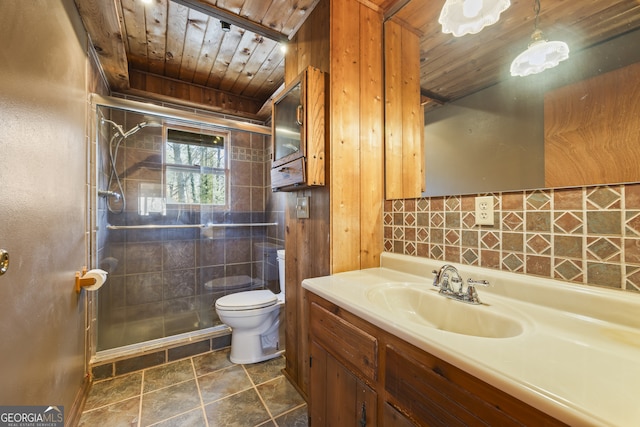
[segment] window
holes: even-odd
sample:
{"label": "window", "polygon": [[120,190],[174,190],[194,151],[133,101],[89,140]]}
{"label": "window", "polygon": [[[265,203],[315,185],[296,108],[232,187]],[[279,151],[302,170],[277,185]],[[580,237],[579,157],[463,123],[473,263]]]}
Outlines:
{"label": "window", "polygon": [[225,148],[226,134],[203,134],[168,128],[165,147],[165,182],[167,203],[180,204],[201,204],[223,206],[227,205],[227,174]]}

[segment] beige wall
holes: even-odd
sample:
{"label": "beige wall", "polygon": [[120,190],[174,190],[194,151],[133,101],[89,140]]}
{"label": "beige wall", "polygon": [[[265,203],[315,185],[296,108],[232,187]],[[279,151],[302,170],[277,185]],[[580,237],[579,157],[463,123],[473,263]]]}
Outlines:
{"label": "beige wall", "polygon": [[85,295],[78,297],[74,289],[74,273],[87,263],[87,121],[87,38],[72,0],[0,1],[0,184],[0,247],[10,251],[11,263],[8,273],[0,277],[0,401],[4,405],[64,405],[67,418],[82,385],[85,372]]}

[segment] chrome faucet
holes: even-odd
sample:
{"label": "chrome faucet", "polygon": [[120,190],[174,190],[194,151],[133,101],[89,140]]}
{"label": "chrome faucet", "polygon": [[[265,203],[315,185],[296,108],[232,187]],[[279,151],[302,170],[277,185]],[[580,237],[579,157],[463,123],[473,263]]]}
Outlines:
{"label": "chrome faucet", "polygon": [[482,304],[479,298],[476,290],[476,286],[489,286],[489,282],[485,280],[474,280],[470,278],[467,280],[466,291],[464,288],[464,282],[456,267],[450,264],[445,264],[438,270],[433,270],[434,277],[433,286],[440,288],[439,293],[449,298],[471,304]]}

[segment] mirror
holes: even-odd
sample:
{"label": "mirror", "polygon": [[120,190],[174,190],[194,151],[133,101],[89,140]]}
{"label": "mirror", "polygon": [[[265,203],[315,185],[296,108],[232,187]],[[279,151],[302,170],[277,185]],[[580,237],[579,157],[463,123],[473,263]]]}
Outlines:
{"label": "mirror", "polygon": [[[620,177],[600,173],[599,168],[605,171],[619,169],[621,159],[631,164],[630,157],[640,160],[640,151],[635,150],[640,132],[637,118],[640,113],[636,96],[640,85],[640,68],[629,68],[640,61],[640,9],[635,1],[610,2],[601,0],[588,3],[543,2],[538,26],[549,40],[562,40],[570,44],[571,57],[555,68],[527,77],[510,77],[509,64],[526,47],[533,29],[533,2],[517,2],[504,12],[500,21],[477,34],[456,38],[441,33],[437,19],[442,2],[428,3],[423,0],[411,0],[395,16],[421,30],[421,91],[429,99],[425,106],[425,144],[426,196],[479,193],[640,181],[640,169],[630,167],[629,173]],[[556,179],[553,169],[564,168],[574,176]],[[625,138],[634,142],[622,147],[614,145]],[[574,103],[568,100],[580,94]],[[622,152],[619,158],[610,155]]]}

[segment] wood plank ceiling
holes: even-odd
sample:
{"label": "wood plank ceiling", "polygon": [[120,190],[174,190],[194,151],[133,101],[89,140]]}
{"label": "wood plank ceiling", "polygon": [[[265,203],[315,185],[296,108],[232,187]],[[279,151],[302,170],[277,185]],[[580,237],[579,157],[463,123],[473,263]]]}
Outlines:
{"label": "wood plank ceiling", "polygon": [[[94,45],[112,91],[180,103],[263,121],[270,116],[269,101],[284,82],[284,56],[280,46],[293,36],[320,0],[153,0],[147,5],[141,0],[74,0]],[[442,33],[438,18],[444,0],[359,0],[385,16],[409,26],[421,35],[421,90],[435,105],[454,100],[509,78],[509,66],[514,57],[527,47],[534,24],[533,0],[512,0],[512,6],[502,14],[500,21],[477,34],[458,38]],[[566,41],[573,53],[622,33],[640,28],[640,2],[636,0],[601,0],[579,1],[542,0],[539,27],[548,38]],[[232,24],[229,32],[221,31],[221,19]]]}
{"label": "wood plank ceiling", "polygon": [[[457,38],[442,32],[438,19],[444,1],[422,0],[412,0],[394,15],[394,19],[418,30],[421,35],[421,88],[424,94],[442,102],[452,101],[510,78],[510,65],[513,59],[528,46],[534,27],[534,0],[512,0],[509,8],[503,12],[498,23],[485,28],[477,34]],[[538,27],[549,40],[562,40],[568,44],[572,54],[621,34],[640,28],[640,1],[636,0],[542,0]],[[560,67],[570,68],[572,63],[568,59]]]}

